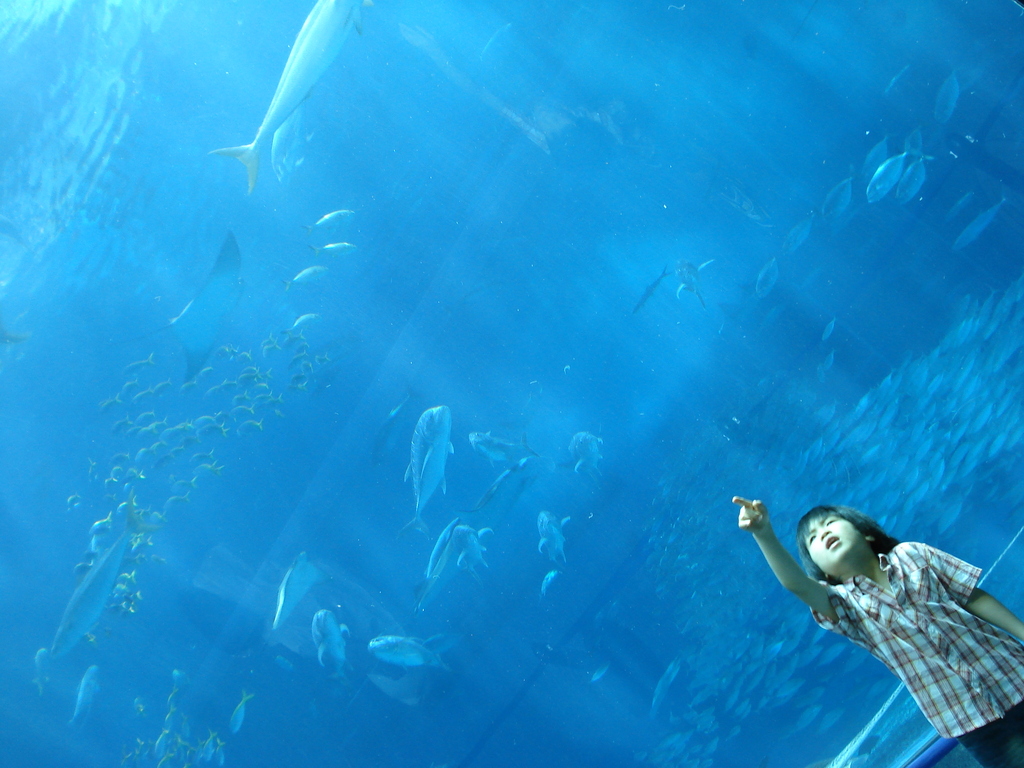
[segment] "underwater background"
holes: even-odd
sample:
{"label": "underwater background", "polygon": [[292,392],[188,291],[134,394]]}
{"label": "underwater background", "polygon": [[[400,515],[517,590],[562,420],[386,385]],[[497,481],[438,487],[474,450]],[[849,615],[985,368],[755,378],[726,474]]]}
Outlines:
{"label": "underwater background", "polygon": [[[764,498],[787,545],[798,517],[817,502],[854,504],[902,538],[925,541],[987,569],[1005,552],[986,587],[1016,611],[1024,610],[1019,530],[1024,524],[1024,310],[1021,8],[1009,0],[963,3],[708,2],[642,3],[345,2],[349,35],[263,157],[253,193],[238,161],[209,153],[253,138],[313,2],[169,0],[6,0],[0,12],[0,629],[0,744],[9,765],[656,766],[802,766],[836,757],[858,734],[857,765],[887,765],[929,727],[911,706],[860,733],[897,687],[894,677],[861,650],[816,628],[807,611],[776,584],[753,542],[737,529],[732,494]],[[425,533],[408,527],[417,506],[412,482],[404,482],[422,413],[450,408],[452,454],[434,440],[446,483],[421,503]],[[322,609],[348,630],[324,655],[310,628]],[[376,637],[410,638],[399,664],[370,649]],[[453,519],[482,550],[448,548]],[[59,653],[54,634],[73,622],[89,624]]]}

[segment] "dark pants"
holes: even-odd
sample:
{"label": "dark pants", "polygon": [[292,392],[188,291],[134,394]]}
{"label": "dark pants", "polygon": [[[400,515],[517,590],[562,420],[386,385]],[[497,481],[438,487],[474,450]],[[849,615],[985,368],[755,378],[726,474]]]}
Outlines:
{"label": "dark pants", "polygon": [[984,768],[1024,768],[1024,701],[1007,711],[1003,718],[991,722],[975,730],[958,737],[959,741]]}

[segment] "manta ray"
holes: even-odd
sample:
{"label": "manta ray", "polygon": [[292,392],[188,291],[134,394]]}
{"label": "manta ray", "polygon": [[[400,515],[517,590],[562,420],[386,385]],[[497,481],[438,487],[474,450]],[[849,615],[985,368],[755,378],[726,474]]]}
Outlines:
{"label": "manta ray", "polygon": [[170,327],[186,352],[187,358],[186,381],[190,381],[203,367],[212,350],[224,319],[240,298],[242,285],[239,275],[241,264],[240,253],[234,235],[229,232],[221,248],[218,258],[199,293],[170,323]]}

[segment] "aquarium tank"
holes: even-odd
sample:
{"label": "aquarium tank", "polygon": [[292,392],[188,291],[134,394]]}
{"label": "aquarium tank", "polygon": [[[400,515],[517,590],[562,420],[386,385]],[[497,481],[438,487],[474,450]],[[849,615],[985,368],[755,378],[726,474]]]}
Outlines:
{"label": "aquarium tank", "polygon": [[927,542],[985,570],[985,588],[1024,614],[1024,399],[1024,14],[1014,0],[877,2],[716,0],[523,3],[476,0],[3,0],[0,16],[0,730],[5,764],[24,766],[250,766],[832,768],[902,767],[936,736],[897,679],[867,652],[817,625],[807,608],[781,587],[738,518],[733,495],[765,501],[782,542],[795,554],[796,520],[817,503],[854,505],[900,540]]}

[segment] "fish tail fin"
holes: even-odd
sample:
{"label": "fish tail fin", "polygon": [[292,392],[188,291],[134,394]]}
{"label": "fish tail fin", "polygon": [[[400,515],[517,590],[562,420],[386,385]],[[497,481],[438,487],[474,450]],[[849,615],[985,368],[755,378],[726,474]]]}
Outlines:
{"label": "fish tail fin", "polygon": [[521,438],[521,445],[524,450],[529,454],[537,457],[541,456],[527,443],[527,437],[524,432]]}
{"label": "fish tail fin", "polygon": [[323,248],[310,244],[308,247],[312,249],[314,252],[315,256],[319,256],[320,251],[324,249]]}
{"label": "fish tail fin", "polygon": [[246,167],[248,179],[248,194],[252,192],[255,186],[257,180],[259,169],[259,153],[254,142],[247,145],[217,149],[210,152],[209,154],[216,154],[236,158]]}
{"label": "fish tail fin", "polygon": [[313,231],[314,227],[314,225],[302,225],[302,228],[306,230],[307,231],[307,235],[311,235]]}
{"label": "fish tail fin", "polygon": [[411,530],[416,530],[420,531],[425,535],[429,536],[429,529],[418,514],[398,532],[399,537],[406,535]]}
{"label": "fish tail fin", "polygon": [[284,286],[284,290],[287,291],[289,290],[291,285],[292,281],[288,280],[283,280],[281,281]]}

